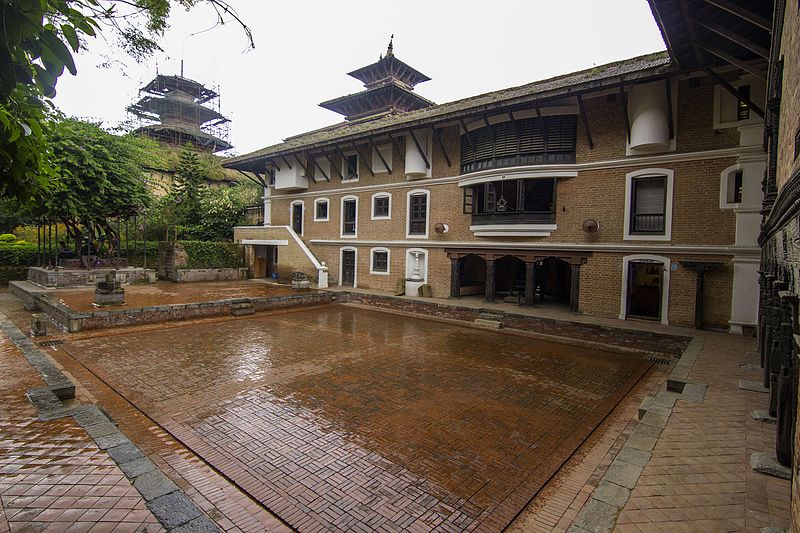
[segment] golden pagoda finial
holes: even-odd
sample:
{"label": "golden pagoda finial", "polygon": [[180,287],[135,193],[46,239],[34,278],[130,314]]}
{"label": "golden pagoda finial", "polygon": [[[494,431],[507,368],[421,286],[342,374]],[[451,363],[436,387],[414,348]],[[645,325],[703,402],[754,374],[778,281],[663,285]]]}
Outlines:
{"label": "golden pagoda finial", "polygon": [[390,57],[394,55],[393,52],[393,33],[390,38],[390,42],[389,42],[386,54],[386,57]]}

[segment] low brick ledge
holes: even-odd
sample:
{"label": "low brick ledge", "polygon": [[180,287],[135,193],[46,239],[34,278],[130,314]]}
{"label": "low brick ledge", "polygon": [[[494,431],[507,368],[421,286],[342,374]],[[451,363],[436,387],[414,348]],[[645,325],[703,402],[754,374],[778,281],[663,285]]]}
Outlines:
{"label": "low brick ledge", "polygon": [[0,313],[0,329],[17,347],[29,363],[44,379],[46,386],[34,388],[27,392],[28,399],[35,406],[39,420],[50,420],[71,416],[87,433],[99,448],[106,451],[141,495],[150,511],[167,531],[181,533],[190,531],[217,532],[221,531],[213,521],[138,448],[98,406],[92,404],[73,406],[64,405],[64,400],[73,400],[75,396],[75,386],[48,357],[37,348],[30,339],[9,320],[4,314]]}
{"label": "low brick ledge", "polygon": [[692,337],[600,325],[507,312],[494,309],[490,310],[436,302],[430,302],[387,295],[380,295],[350,291],[338,292],[332,294],[339,295],[338,302],[354,304],[363,306],[425,317],[432,317],[474,325],[475,320],[490,315],[504,328],[514,331],[518,331],[541,339],[594,348],[619,350],[649,356],[677,359],[683,354],[692,341]]}

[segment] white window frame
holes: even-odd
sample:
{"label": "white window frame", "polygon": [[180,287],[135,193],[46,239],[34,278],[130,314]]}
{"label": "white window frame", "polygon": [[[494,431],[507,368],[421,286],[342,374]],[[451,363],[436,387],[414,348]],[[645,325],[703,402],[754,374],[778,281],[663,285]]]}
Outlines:
{"label": "white window frame", "polygon": [[[375,247],[370,249],[370,275],[381,275],[386,276],[390,275],[391,269],[391,253],[390,249],[383,247]],[[387,269],[385,272],[377,271],[373,270],[374,262],[374,254],[377,252],[385,252],[387,255]]]}
{"label": "white window frame", "polygon": [[[329,198],[325,197],[326,198],[318,198],[314,200],[314,205],[313,222],[326,222],[330,220],[330,203]],[[323,202],[327,204],[326,217],[324,218],[317,218],[317,205]]]}
{"label": "white window frame", "polygon": [[314,181],[317,182],[325,181],[325,178],[320,171],[320,168],[322,168],[326,175],[331,179],[331,170],[330,161],[326,158],[313,158],[312,164],[314,164]]}
{"label": "white window frame", "polygon": [[[360,177],[360,155],[358,152],[354,152],[344,152],[341,164],[341,168],[342,182],[353,183],[358,182]],[[347,169],[347,158],[354,155],[356,156],[356,177],[351,179],[348,178]]]}
{"label": "white window frame", "polygon": [[744,169],[742,164],[738,163],[725,168],[720,174],[720,209],[733,209],[741,207],[739,202],[729,202],[728,197],[733,177],[737,171],[743,172],[742,183],[744,186]]}
{"label": "white window frame", "polygon": [[661,324],[668,325],[669,297],[671,261],[668,257],[646,254],[637,254],[623,257],[622,285],[620,311],[619,318],[624,321],[627,317],[628,287],[629,266],[630,262],[646,261],[662,263],[664,269],[662,277]]}
{"label": "white window frame", "polygon": [[343,255],[345,251],[354,251],[354,271],[353,288],[357,288],[358,284],[358,249],[353,246],[346,246],[341,248],[340,247],[339,260],[339,273],[338,284],[340,287],[344,285],[342,283],[343,261]]}
{"label": "white window frame", "polygon": [[[426,189],[415,189],[407,192],[407,205],[405,221],[405,234],[407,239],[429,239],[430,221],[430,215],[431,205],[430,190]],[[410,207],[411,201],[411,197],[420,194],[426,194],[426,222],[424,235],[410,234],[410,217],[411,211]]]}
{"label": "white window frame", "polygon": [[389,173],[389,169],[385,167],[378,154],[379,152],[390,166],[393,166],[393,147],[390,143],[385,145],[375,146],[372,153],[372,165],[373,169],[376,174]]}
{"label": "white window frame", "polygon": [[[340,205],[340,238],[347,239],[356,239],[358,235],[358,231],[359,221],[358,223],[359,200],[358,196],[352,195],[346,195],[341,198]],[[355,211],[356,215],[355,224],[355,230],[354,234],[350,235],[344,235],[344,202],[350,200],[355,200]]]}
{"label": "white window frame", "polygon": [[405,252],[406,263],[405,266],[405,277],[410,279],[413,272],[413,265],[414,261],[413,252],[419,252],[424,254],[424,259],[420,273],[423,279],[424,283],[428,283],[429,252],[427,249],[419,248],[408,248]]}
{"label": "white window frame", "polygon": [[[392,194],[388,192],[379,192],[372,195],[370,200],[371,208],[371,220],[390,220],[392,213]],[[389,198],[389,212],[387,216],[376,216],[375,211],[375,202],[376,198]]]}
{"label": "white window frame", "polygon": [[[659,168],[649,168],[626,173],[624,216],[624,235],[623,240],[654,241],[671,241],[671,231],[673,204],[673,191],[674,171],[669,169]],[[657,177],[662,176],[666,177],[665,192],[665,210],[664,231],[664,235],[644,234],[630,234],[630,221],[632,213],[632,194],[633,190],[632,183],[635,178],[646,177]]]}
{"label": "white window frame", "polygon": [[293,229],[293,214],[294,206],[299,205],[302,207],[301,230],[298,234],[299,236],[303,236],[305,227],[305,219],[306,213],[305,204],[304,200],[295,200],[290,202],[289,209],[289,227]]}

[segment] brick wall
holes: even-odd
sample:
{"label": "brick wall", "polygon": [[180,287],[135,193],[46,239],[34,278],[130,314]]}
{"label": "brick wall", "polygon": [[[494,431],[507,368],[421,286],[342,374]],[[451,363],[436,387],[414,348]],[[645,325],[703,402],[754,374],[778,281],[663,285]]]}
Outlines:
{"label": "brick wall", "polygon": [[777,180],[779,189],[791,176],[800,169],[800,157],[795,158],[794,139],[800,128],[800,60],[800,12],[797,2],[788,1],[786,7],[781,45],[781,52],[784,60],[782,90],[782,102],[780,114],[778,150],[778,165]]}

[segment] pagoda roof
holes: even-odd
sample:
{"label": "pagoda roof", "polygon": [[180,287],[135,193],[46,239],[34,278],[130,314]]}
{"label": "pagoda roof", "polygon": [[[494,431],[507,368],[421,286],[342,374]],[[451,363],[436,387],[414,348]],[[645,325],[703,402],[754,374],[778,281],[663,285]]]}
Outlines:
{"label": "pagoda roof", "polygon": [[404,112],[416,110],[435,105],[433,102],[412,92],[401,83],[394,80],[390,80],[385,83],[357,93],[344,96],[321,103],[320,106],[346,116],[347,121],[395,110]]}
{"label": "pagoda roof", "polygon": [[153,120],[159,120],[164,116],[181,116],[190,118],[199,125],[201,125],[213,120],[220,122],[228,122],[228,119],[212,108],[206,107],[196,102],[178,98],[168,95],[163,97],[151,96],[145,96],[138,102],[128,107],[128,111],[142,118]]}
{"label": "pagoda roof", "polygon": [[387,79],[396,79],[411,87],[422,82],[428,81],[432,79],[397,58],[392,54],[382,57],[376,62],[348,73],[351,76],[363,82],[368,88],[373,85]]}
{"label": "pagoda roof", "polygon": [[170,76],[159,74],[146,85],[139,90],[149,94],[163,96],[174,91],[180,91],[189,94],[195,98],[198,102],[202,103],[217,97],[218,93],[206,87],[201,83],[191,79],[176,75]]}
{"label": "pagoda roof", "polygon": [[172,125],[168,126],[160,124],[155,124],[141,127],[135,130],[135,133],[144,134],[162,141],[183,143],[188,142],[192,142],[199,147],[209,149],[214,152],[230,149],[232,145],[226,141],[199,129],[180,125]]}

